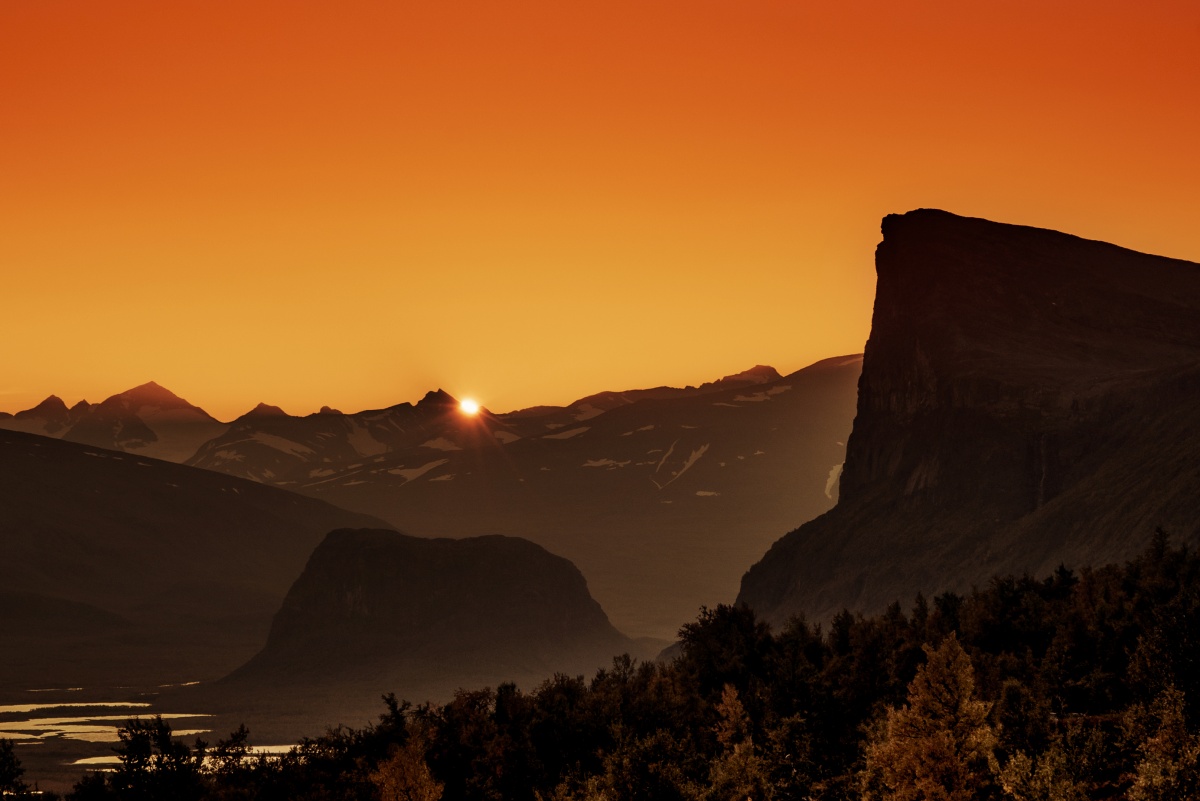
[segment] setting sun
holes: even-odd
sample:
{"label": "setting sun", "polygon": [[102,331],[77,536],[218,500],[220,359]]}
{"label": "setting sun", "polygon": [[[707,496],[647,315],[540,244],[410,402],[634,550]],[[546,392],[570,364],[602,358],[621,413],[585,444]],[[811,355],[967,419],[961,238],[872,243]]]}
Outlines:
{"label": "setting sun", "polygon": [[474,415],[478,413],[480,408],[478,403],[471,399],[463,399],[460,403],[460,410],[467,415]]}

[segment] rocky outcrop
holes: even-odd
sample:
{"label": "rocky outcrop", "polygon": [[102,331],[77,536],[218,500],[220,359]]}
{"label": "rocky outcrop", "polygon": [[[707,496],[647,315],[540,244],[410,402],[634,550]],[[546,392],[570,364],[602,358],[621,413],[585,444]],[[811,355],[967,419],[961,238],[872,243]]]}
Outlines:
{"label": "rocky outcrop", "polygon": [[386,530],[342,530],[331,532],[314,552],[277,613],[264,650],[215,689],[291,695],[301,687],[308,696],[331,694],[343,709],[357,701],[370,706],[387,690],[415,700],[448,696],[454,689],[508,681],[535,683],[557,671],[589,673],[609,663],[614,655],[634,650],[634,643],[619,633],[590,594],[584,577],[572,563],[518,537],[488,536],[457,540],[417,538]]}
{"label": "rocky outcrop", "polygon": [[1051,570],[1061,562],[1072,566],[1117,561],[1139,550],[1158,526],[1181,538],[1193,536],[1200,514],[1200,404],[1200,266],[1049,231],[921,210],[886,218],[876,255],[877,295],[837,507],[784,537],[743,577],[740,599],[777,624],[796,612],[823,620],[844,607],[869,613],[921,591],[963,589],[996,573]]}

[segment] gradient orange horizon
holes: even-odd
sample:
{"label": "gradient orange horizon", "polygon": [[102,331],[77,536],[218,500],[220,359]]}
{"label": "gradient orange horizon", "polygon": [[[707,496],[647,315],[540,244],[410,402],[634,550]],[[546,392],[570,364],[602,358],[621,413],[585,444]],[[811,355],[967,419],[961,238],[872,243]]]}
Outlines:
{"label": "gradient orange horizon", "polygon": [[1059,230],[1164,255],[1200,261],[1200,5],[1193,2],[848,2],[457,2],[423,3],[196,0],[158,2],[41,0],[0,4],[0,265],[3,293],[0,411],[27,409],[49,394],[94,401],[152,379],[226,420],[263,401],[303,414],[326,404],[351,411],[413,400],[437,386],[496,410],[567,401],[599,390],[702,382],[764,362],[786,372],[829,356],[861,351],[868,332],[874,288],[873,252],[881,216],[922,206]]}

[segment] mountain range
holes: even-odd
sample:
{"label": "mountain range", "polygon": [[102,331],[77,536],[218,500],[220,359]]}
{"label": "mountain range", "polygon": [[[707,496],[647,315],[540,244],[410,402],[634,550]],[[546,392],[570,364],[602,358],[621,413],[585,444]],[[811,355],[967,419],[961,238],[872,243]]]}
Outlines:
{"label": "mountain range", "polygon": [[82,401],[69,408],[59,397],[52,395],[33,408],[14,414],[0,413],[0,429],[26,432],[143,456],[177,462],[184,462],[204,443],[221,434],[228,426],[152,381],[110,397],[97,405]]}
{"label": "mountain range", "polygon": [[501,414],[464,415],[454,397],[438,389],[417,403],[347,414],[330,409],[299,417],[263,403],[226,425],[152,382],[92,406],[82,402],[69,410],[57,397],[0,421],[0,428],[15,428],[142,455],[154,451],[187,464],[308,495],[378,519],[412,534],[428,537],[463,537],[496,534],[527,538],[576,563],[617,626],[631,635],[668,639],[702,607],[731,598],[743,570],[783,531],[832,507],[853,410],[860,356],[829,359],[784,377],[765,365],[701,385],[597,393],[564,407],[542,406]]}

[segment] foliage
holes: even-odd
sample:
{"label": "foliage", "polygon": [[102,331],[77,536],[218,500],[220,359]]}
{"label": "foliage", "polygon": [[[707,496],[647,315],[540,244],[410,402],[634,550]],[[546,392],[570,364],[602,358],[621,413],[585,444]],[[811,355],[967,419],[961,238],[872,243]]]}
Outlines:
{"label": "foliage", "polygon": [[887,710],[885,722],[866,746],[865,797],[897,801],[968,801],[996,796],[992,778],[995,767],[996,734],[988,721],[990,704],[974,699],[974,668],[953,633],[937,647],[925,646],[928,662],[919,668],[909,687],[907,704],[903,708]]}
{"label": "foliage", "polygon": [[1128,796],[1130,801],[1171,801],[1200,798],[1200,738],[1188,732],[1184,723],[1184,697],[1178,690],[1169,687],[1155,702],[1154,715],[1158,720],[1157,731],[1141,745],[1141,759],[1137,764],[1135,780]]}

